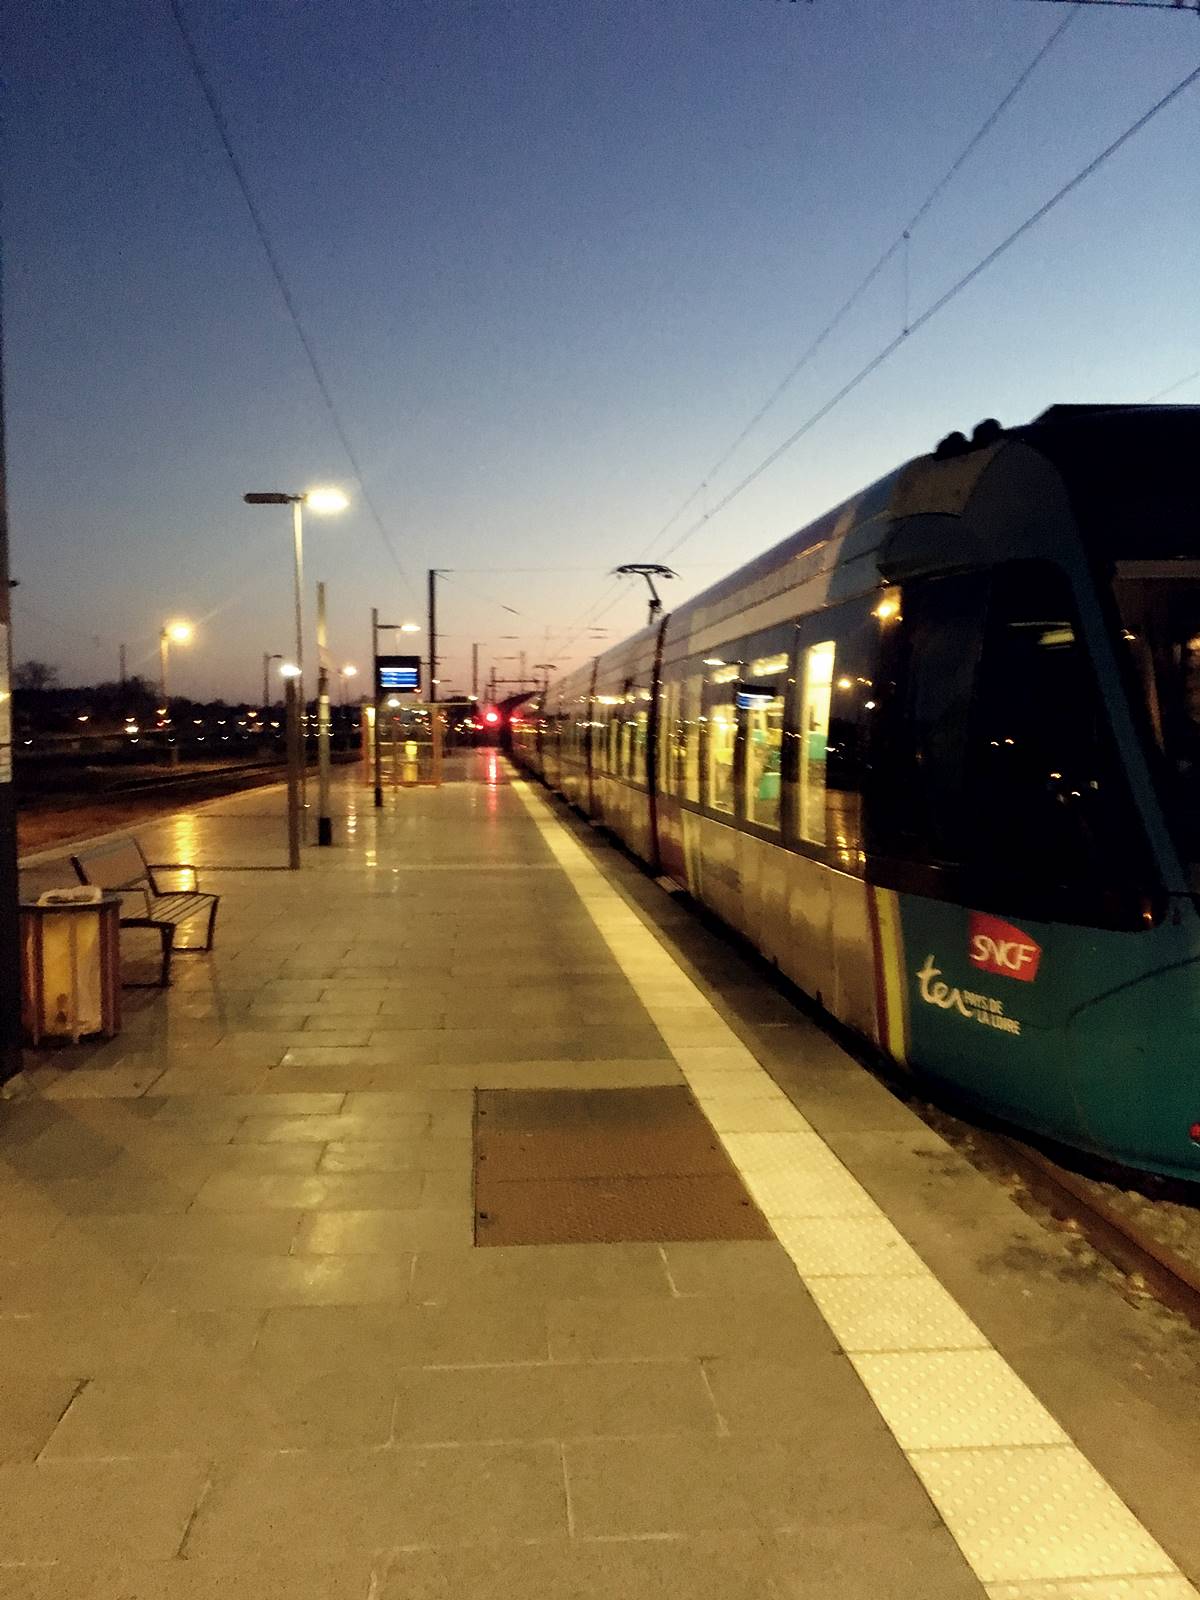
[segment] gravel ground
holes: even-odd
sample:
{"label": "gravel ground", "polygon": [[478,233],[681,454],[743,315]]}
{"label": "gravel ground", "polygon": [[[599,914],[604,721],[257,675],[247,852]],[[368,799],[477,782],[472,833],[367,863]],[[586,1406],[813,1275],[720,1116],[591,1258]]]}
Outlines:
{"label": "gravel ground", "polygon": [[[1074,1179],[1095,1195],[1098,1203],[1129,1223],[1195,1272],[1200,1274],[1200,1184],[1192,1197],[1183,1186],[1148,1177],[1143,1181],[1130,1177],[1130,1184],[1141,1182],[1138,1188],[1073,1172]],[[1006,1152],[1003,1137],[963,1121],[936,1106],[914,1102],[913,1109],[974,1165],[1005,1185],[1024,1209],[1056,1227],[1061,1226],[1029,1192]]]}

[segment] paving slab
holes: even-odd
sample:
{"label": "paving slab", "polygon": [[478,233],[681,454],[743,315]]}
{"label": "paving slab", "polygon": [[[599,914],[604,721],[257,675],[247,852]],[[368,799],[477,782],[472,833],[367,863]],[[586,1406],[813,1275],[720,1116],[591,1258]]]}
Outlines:
{"label": "paving slab", "polygon": [[[732,949],[581,828],[605,888],[582,896],[552,837],[485,753],[439,791],[391,791],[378,815],[350,770],[337,775],[334,850],[306,850],[301,873],[245,871],[281,865],[285,841],[279,792],[237,796],[145,826],[152,854],[197,861],[224,899],[214,954],[182,963],[172,990],[131,993],[122,1037],[91,1048],[31,1055],[25,1101],[0,1102],[0,1401],[0,1594],[31,1600],[197,1600],[220,1596],[339,1600],[595,1600],[640,1595],[693,1600],[982,1600],[1042,1600],[977,1531],[957,1544],[946,1529],[967,1492],[947,1442],[958,1413],[974,1410],[1022,1452],[1059,1450],[955,1295],[993,1247],[988,1326],[1011,1325],[1022,1375],[1069,1408],[1082,1379],[1053,1327],[1058,1312],[1098,1369],[1113,1325],[1027,1218],[1013,1229],[1008,1196],[968,1196],[965,1166],[927,1142],[915,1117]],[[761,1241],[475,1246],[474,1096],[494,1090],[652,1090],[684,1086],[725,1119],[714,1130],[778,1235]],[[1131,1437],[1112,1457],[1143,1478],[1136,1515],[1183,1520],[1188,1474],[1163,1493],[1172,1447],[1190,1464],[1188,1423],[1162,1414],[1166,1358],[1140,1385],[1097,1378],[1097,1395]],[[1140,1543],[1101,1500],[1096,1514],[1125,1541],[1139,1581],[1172,1583],[1152,1538]],[[563,1178],[591,1169],[584,1144],[556,1154]],[[859,1210],[828,1215],[842,1182],[862,1184]],[[788,1163],[821,1149],[826,1164],[804,1186]],[[885,1287],[843,1267],[897,1259]],[[1194,1370],[1183,1352],[1169,1371],[1181,1392]],[[788,1118],[807,1104],[812,1123],[797,1142]],[[1130,1590],[1130,1600],[1181,1600],[1177,1593]],[[1171,1554],[1200,1560],[1186,1533]],[[949,1288],[913,1270],[930,1260]],[[638,1154],[653,1179],[653,1142]]]}

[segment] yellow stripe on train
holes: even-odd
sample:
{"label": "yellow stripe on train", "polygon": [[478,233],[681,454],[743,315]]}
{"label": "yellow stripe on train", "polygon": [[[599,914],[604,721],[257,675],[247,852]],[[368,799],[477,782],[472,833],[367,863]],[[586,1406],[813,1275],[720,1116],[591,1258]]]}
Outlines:
{"label": "yellow stripe on train", "polygon": [[875,897],[876,921],[880,946],[879,954],[883,983],[883,1043],[889,1054],[901,1063],[907,1064],[908,1033],[907,994],[903,936],[898,895],[893,891],[875,887],[872,891]]}

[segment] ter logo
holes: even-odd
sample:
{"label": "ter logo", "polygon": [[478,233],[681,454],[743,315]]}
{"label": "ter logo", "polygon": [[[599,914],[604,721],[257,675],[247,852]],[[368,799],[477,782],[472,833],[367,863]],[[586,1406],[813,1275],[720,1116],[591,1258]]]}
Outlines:
{"label": "ter logo", "polygon": [[1015,926],[989,915],[971,912],[969,923],[969,958],[972,964],[984,971],[1028,982],[1036,980],[1042,949],[1031,937]]}

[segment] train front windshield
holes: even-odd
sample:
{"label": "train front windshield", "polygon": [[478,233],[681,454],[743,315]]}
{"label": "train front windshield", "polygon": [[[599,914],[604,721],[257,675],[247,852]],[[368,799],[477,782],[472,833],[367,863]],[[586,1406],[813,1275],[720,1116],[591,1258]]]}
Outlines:
{"label": "train front windshield", "polygon": [[1113,589],[1153,738],[1162,759],[1158,764],[1166,789],[1165,800],[1175,833],[1177,846],[1190,874],[1192,890],[1200,890],[1200,561],[1118,561]]}

